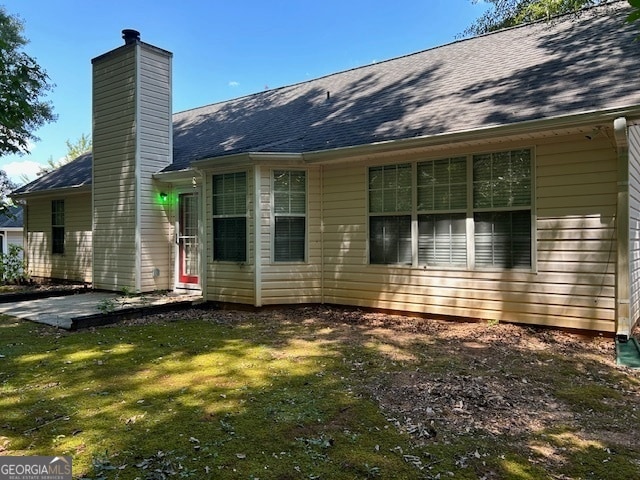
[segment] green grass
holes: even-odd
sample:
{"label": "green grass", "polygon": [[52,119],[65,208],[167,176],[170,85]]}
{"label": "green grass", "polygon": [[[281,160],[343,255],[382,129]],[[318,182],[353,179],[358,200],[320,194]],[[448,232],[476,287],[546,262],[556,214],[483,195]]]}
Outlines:
{"label": "green grass", "polygon": [[94,478],[151,478],[154,471],[190,478],[359,478],[395,475],[399,478],[414,478],[415,470],[393,448],[412,451],[408,438],[392,430],[373,402],[355,396],[346,389],[341,354],[332,342],[321,339],[304,340],[304,327],[289,326],[284,329],[264,324],[228,326],[202,321],[99,329],[71,334],[58,334],[53,330],[5,318],[0,321],[0,410],[2,414],[0,436],[8,446],[5,455],[72,455],[75,476]]}
{"label": "green grass", "polygon": [[[454,370],[466,374],[483,375],[477,368],[491,368],[491,361],[470,363],[462,350],[453,352],[450,345],[421,334],[406,342],[332,322],[289,321],[274,311],[271,318],[243,313],[241,321],[187,320],[101,328],[71,333],[0,316],[0,455],[72,455],[75,478],[141,480],[169,478],[220,479],[342,479],[390,478],[407,479],[449,478],[464,479],[491,478],[522,480],[554,478],[639,478],[638,445],[620,445],[607,438],[585,440],[573,426],[515,435],[495,435],[473,431],[441,441],[420,441],[398,430],[363,386],[403,371],[432,370],[436,376]],[[637,387],[638,381],[595,363],[574,364],[571,359],[554,357],[543,350],[530,357],[516,351],[509,355],[509,364],[498,367],[537,383],[546,378],[550,389],[576,413],[612,416],[617,421],[632,418],[638,404],[624,406],[629,394],[620,392]],[[606,377],[605,386],[584,380],[595,376]],[[219,313],[218,319],[233,317],[228,313]],[[581,375],[581,382],[566,382]]]}

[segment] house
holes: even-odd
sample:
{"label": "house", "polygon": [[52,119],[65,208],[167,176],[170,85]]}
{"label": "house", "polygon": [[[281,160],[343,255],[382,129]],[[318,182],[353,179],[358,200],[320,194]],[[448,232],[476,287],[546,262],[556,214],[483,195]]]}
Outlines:
{"label": "house", "polygon": [[23,212],[21,206],[9,206],[7,214],[0,214],[0,254],[7,254],[9,250],[9,245],[17,245],[21,247],[23,246]]}
{"label": "house", "polygon": [[627,2],[617,2],[549,21],[516,27],[304,82],[177,113],[171,107],[171,53],[141,41],[138,31],[123,30],[124,45],[93,59],[93,151],[17,190],[14,196],[25,202],[26,255],[31,275],[92,283],[95,289],[186,290],[201,292],[204,300],[253,305],[324,303],[592,330],[627,338],[640,315],[640,48],[633,25],[626,24]]}

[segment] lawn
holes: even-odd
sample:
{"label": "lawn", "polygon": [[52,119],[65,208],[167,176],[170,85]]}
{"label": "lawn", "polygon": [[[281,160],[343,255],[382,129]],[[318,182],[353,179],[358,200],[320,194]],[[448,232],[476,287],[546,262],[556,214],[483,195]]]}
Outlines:
{"label": "lawn", "polygon": [[501,324],[465,324],[319,307],[257,312],[188,311],[152,317],[117,325],[72,333],[0,316],[0,455],[72,455],[74,478],[109,479],[350,479],[371,478],[426,479],[587,479],[640,478],[640,434],[635,430],[640,421],[640,373],[616,367],[612,339],[589,339],[560,332]]}

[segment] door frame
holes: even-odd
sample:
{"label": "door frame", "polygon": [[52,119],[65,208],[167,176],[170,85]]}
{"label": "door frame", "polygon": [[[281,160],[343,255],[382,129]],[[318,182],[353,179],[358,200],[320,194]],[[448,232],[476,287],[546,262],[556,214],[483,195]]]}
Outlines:
{"label": "door frame", "polygon": [[[202,194],[200,188],[186,187],[182,188],[176,188],[175,193],[174,220],[174,289],[179,291],[183,290],[194,291],[202,291],[202,281],[203,269],[202,265],[203,243],[203,238],[202,234],[203,230],[202,219]],[[180,242],[181,196],[186,194],[193,194],[197,195],[197,202],[195,216],[194,216],[198,224],[197,231],[197,259],[198,279],[197,283],[185,282],[181,281],[181,255]]]}

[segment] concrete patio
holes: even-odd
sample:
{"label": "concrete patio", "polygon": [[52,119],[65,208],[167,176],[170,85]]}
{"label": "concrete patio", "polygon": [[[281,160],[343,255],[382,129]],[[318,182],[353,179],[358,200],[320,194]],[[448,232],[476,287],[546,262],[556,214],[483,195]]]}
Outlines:
{"label": "concrete patio", "polygon": [[57,296],[5,303],[0,303],[0,313],[68,330],[115,322],[111,321],[98,322],[88,321],[111,316],[116,320],[121,312],[126,312],[135,314],[136,310],[147,313],[163,307],[172,308],[184,308],[198,302],[202,298],[198,295],[176,294],[169,294],[142,296],[125,296],[116,293],[91,291],[73,295]]}

